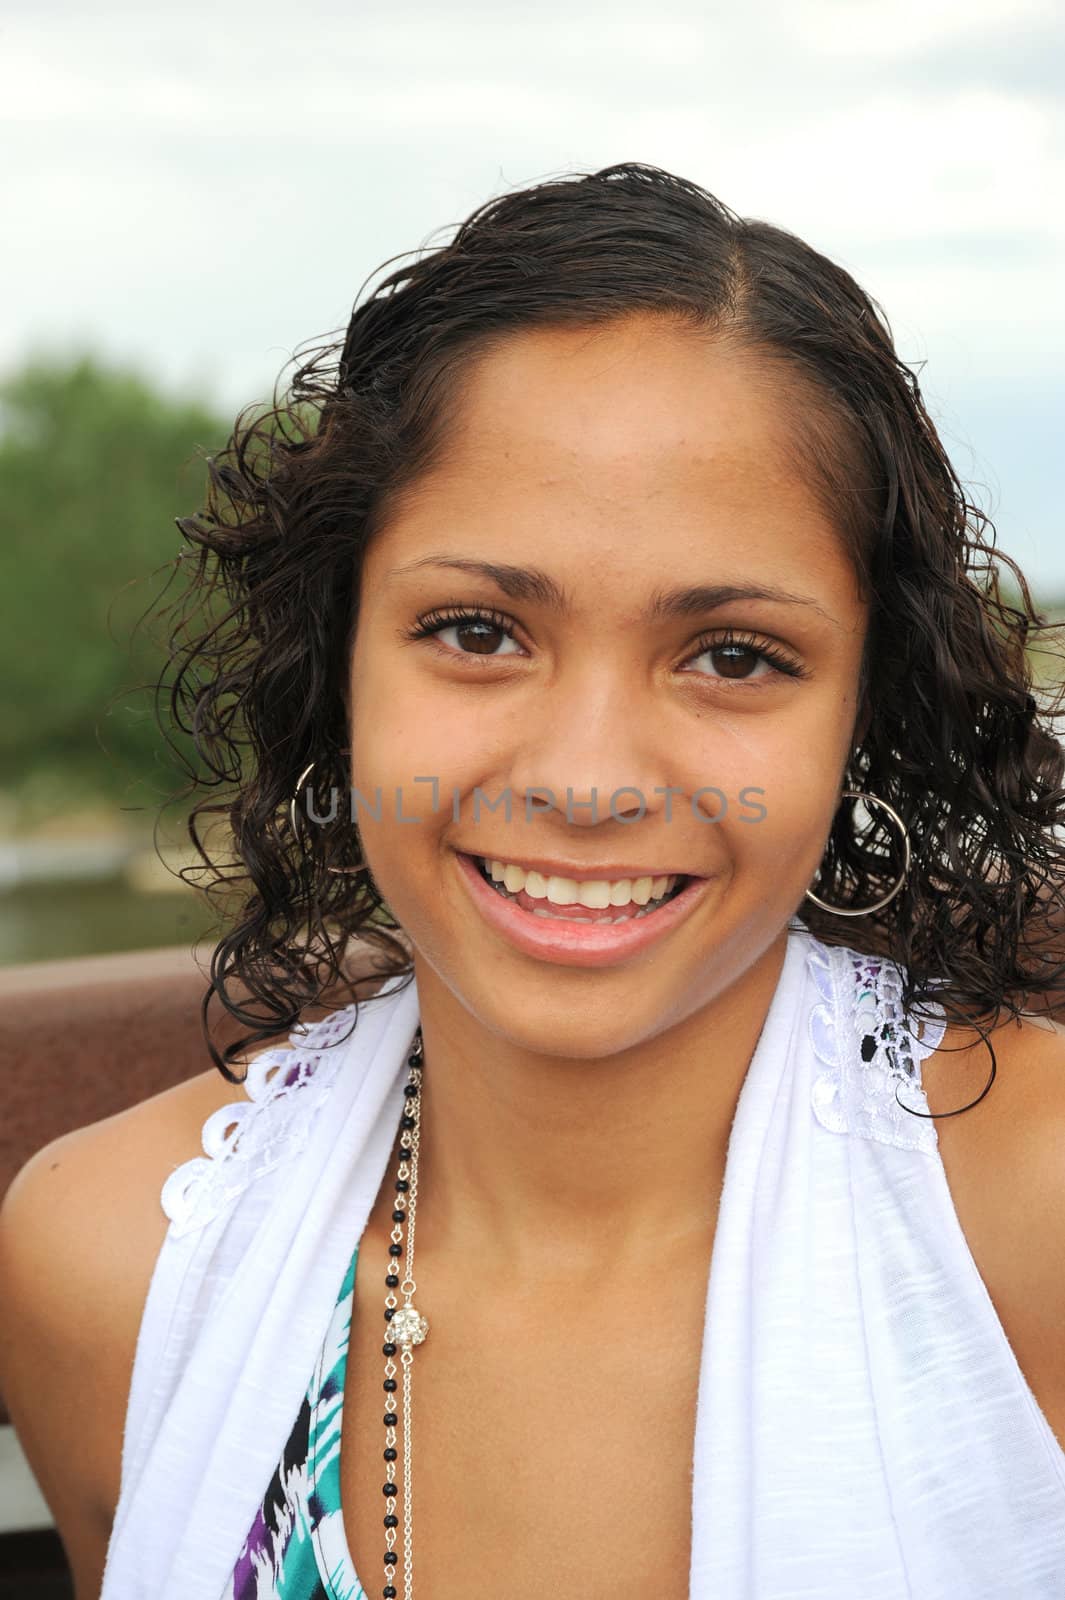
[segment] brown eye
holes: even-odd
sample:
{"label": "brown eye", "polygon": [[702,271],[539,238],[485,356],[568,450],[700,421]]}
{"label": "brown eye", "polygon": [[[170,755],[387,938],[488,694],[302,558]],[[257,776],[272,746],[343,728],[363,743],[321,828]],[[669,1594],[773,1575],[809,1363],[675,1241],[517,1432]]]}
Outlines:
{"label": "brown eye", "polygon": [[454,633],[463,652],[490,655],[494,654],[501,640],[505,637],[504,630],[496,625],[483,621],[472,621],[452,626],[450,629],[443,629],[442,633]]}
{"label": "brown eye", "polygon": [[[445,653],[490,658],[522,652],[513,636],[513,624],[504,615],[474,610],[453,609],[432,613],[422,618],[407,636],[415,639],[430,638],[440,642]],[[500,644],[509,641],[514,650],[499,650]]]}
{"label": "brown eye", "polygon": [[[696,670],[696,674],[711,681],[758,682],[786,677],[799,678],[806,676],[806,670],[773,642],[751,635],[730,633],[720,636],[702,640],[699,648],[686,665]],[[713,670],[704,671],[695,666],[697,662],[711,661]]]}
{"label": "brown eye", "polygon": [[707,653],[714,659],[719,675],[733,679],[742,679],[752,675],[762,657],[759,652],[747,647],[730,645],[717,647]]}

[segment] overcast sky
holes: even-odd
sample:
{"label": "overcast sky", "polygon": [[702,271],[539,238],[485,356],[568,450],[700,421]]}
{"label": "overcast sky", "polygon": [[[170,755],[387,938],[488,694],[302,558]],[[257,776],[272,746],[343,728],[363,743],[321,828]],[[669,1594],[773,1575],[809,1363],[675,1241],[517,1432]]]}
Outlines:
{"label": "overcast sky", "polygon": [[3,222],[0,369],[33,352],[80,346],[134,362],[177,390],[196,390],[228,411],[265,395],[297,346],[345,322],[362,281],[389,257],[442,238],[476,205],[511,186],[631,159],[655,162],[704,185],[738,212],[786,226],[844,265],[885,308],[902,358],[914,365],[956,467],[997,522],[1000,546],[1020,559],[1044,595],[1065,594],[1065,534],[1061,506],[1065,251],[1065,10],[1043,0],[757,0],[748,4],[581,2],[361,5],[358,0],[261,0],[256,5],[188,0],[168,12],[143,0],[77,6],[57,0],[0,0],[0,200]]}

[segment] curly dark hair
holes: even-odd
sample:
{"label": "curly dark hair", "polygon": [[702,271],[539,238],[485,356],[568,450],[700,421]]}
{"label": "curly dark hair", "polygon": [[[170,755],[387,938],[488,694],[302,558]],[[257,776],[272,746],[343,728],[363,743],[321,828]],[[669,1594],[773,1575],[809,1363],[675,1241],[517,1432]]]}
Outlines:
{"label": "curly dark hair", "polygon": [[[995,551],[994,525],[965,495],[879,305],[843,269],[783,228],[740,217],[700,186],[645,163],[625,163],[508,192],[476,209],[446,245],[413,253],[356,306],[345,334],[303,351],[288,389],[267,408],[243,411],[223,452],[209,459],[205,509],[179,521],[190,582],[178,602],[167,667],[157,688],[172,723],[190,734],[204,766],[177,798],[223,786],[222,798],[202,798],[187,817],[193,845],[230,910],[214,952],[202,1016],[211,1058],[229,1081],[238,1050],[286,1030],[339,979],[359,1003],[342,963],[352,935],[380,949],[388,976],[411,974],[410,953],[372,878],[327,871],[360,862],[359,834],[346,819],[293,839],[286,809],[301,773],[313,761],[315,787],[347,789],[347,682],[363,558],[394,497],[440,457],[470,363],[515,331],[551,324],[591,325],[646,312],[707,333],[787,379],[779,393],[791,406],[795,455],[839,530],[872,611],[861,680],[873,712],[843,782],[889,801],[909,828],[913,863],[902,890],[883,910],[846,923],[804,901],[803,920],[818,937],[889,957],[903,967],[907,1014],[935,997],[951,1019],[993,1028],[1004,1009],[1015,1016],[1061,987],[1063,753],[1053,729],[1065,688],[1046,690],[1037,705],[1026,647],[1056,627],[1037,614],[1017,563]],[[834,819],[816,891],[837,906],[873,903],[895,873],[847,803]],[[212,993],[250,1033],[220,1054],[210,1039],[206,1014]],[[236,862],[210,855],[197,825],[209,813],[226,818]],[[235,978],[263,1009],[256,1011],[226,992]],[[1007,566],[1020,593],[1001,593],[997,563]]]}

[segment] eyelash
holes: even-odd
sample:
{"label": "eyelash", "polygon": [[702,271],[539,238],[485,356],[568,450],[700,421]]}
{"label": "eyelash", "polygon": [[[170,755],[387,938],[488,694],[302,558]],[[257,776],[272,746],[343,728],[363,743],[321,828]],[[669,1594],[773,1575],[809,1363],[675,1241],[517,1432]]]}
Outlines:
{"label": "eyelash", "polygon": [[[688,659],[694,660],[712,650],[737,648],[749,651],[768,663],[779,674],[797,679],[807,678],[809,672],[789,655],[751,633],[726,628],[722,633],[705,635],[697,641],[697,646]],[[415,640],[435,636],[445,628],[471,623],[487,623],[513,640],[515,623],[510,617],[492,608],[446,607],[423,615],[405,634],[406,639]],[[482,661],[500,660],[506,658],[456,651],[446,646],[439,646],[447,655]],[[732,680],[712,680],[740,683],[754,680]]]}

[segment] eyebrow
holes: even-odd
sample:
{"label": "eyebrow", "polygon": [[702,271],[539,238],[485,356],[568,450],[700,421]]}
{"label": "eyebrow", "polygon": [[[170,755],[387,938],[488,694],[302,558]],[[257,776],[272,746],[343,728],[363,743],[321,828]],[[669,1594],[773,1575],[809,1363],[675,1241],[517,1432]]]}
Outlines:
{"label": "eyebrow", "polygon": [[[646,610],[646,619],[651,622],[683,618],[713,610],[734,601],[751,600],[805,606],[833,620],[813,597],[766,585],[723,583],[685,586],[671,590],[656,590]],[[394,578],[428,566],[448,568],[484,578],[494,583],[512,599],[538,604],[567,616],[571,610],[569,598],[559,584],[542,570],[461,557],[430,555],[393,569],[388,576]]]}

